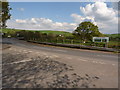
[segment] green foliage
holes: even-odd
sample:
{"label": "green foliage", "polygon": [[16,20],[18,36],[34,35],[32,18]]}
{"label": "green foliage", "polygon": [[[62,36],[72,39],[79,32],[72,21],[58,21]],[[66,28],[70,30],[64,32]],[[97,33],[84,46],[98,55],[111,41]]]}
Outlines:
{"label": "green foliage", "polygon": [[97,36],[97,37],[102,36],[102,33],[99,32],[98,27],[99,26],[96,26],[92,23],[88,21],[87,21],[80,23],[78,27],[77,27],[73,33],[74,36],[75,34],[75,37],[81,39],[83,41],[92,40],[92,37]]}
{"label": "green foliage", "polygon": [[0,0],[0,28],[6,28],[7,26],[6,27],[6,22],[9,18],[10,20],[11,14],[8,12],[12,9],[9,7],[9,3],[7,1],[5,2],[1,2]]}
{"label": "green foliage", "polygon": [[[72,35],[72,33],[61,31],[44,31],[44,34],[43,31],[39,31],[25,30],[13,29],[9,29],[5,28],[7,29],[2,29],[2,32],[6,34],[2,37],[7,37],[9,36],[14,37],[21,38],[27,41],[32,40],[32,41],[43,42],[57,43],[70,44],[77,44],[81,45],[92,46],[105,47],[105,44],[107,43],[103,42],[97,42],[93,43],[93,42],[89,40],[90,41],[86,41],[86,43],[81,43],[83,42],[79,39],[75,39]],[[114,40],[110,39],[110,43],[109,41],[108,46],[109,48],[113,48],[120,49],[120,42],[119,42],[116,40]],[[118,34],[106,34],[108,35],[104,35],[107,36],[117,38],[118,38]],[[63,34],[63,38],[62,36]],[[18,34],[20,35],[17,35]]]}

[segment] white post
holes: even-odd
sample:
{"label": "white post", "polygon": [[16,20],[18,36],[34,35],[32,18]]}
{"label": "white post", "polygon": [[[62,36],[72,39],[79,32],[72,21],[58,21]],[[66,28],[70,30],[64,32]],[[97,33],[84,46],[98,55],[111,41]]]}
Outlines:
{"label": "white post", "polygon": [[102,43],[102,38],[101,41]]}

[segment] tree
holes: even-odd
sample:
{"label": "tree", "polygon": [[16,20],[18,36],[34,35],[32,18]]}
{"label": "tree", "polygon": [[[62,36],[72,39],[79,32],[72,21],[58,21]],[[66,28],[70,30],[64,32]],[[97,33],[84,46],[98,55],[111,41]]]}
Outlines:
{"label": "tree", "polygon": [[11,14],[8,12],[12,9],[9,7],[9,3],[7,1],[3,2],[0,1],[0,28],[6,28],[7,26],[6,27],[6,22],[9,18],[10,20]]}
{"label": "tree", "polygon": [[73,35],[77,36],[76,37],[81,39],[84,43],[88,40],[92,40],[92,37],[96,36],[100,37],[98,36],[102,36],[102,33],[99,32],[98,28],[99,27],[93,24],[93,23],[89,21],[86,21],[79,24],[79,25],[75,30],[74,32],[73,30]]}

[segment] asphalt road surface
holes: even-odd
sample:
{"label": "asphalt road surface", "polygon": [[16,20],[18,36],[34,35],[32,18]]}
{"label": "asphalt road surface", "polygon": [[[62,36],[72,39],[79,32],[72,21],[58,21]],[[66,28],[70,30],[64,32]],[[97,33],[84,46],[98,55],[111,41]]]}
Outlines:
{"label": "asphalt road surface", "polygon": [[[58,48],[54,46],[40,45],[39,44],[27,43],[20,40],[19,41],[14,39],[11,39],[7,40],[6,38],[7,42],[9,42],[15,45],[23,47],[30,48],[37,50],[44,50],[42,51],[57,53],[64,54],[77,56],[90,58],[93,59],[91,58],[98,60],[96,59],[109,60],[114,61],[118,61],[118,54],[108,53],[106,53],[102,51],[95,51],[91,50],[79,49],[73,49],[69,48],[71,49],[65,48]],[[3,41],[5,41],[4,39]]]}
{"label": "asphalt road surface", "polygon": [[[99,80],[95,81],[93,86],[94,86],[97,88],[117,88],[118,86],[118,54],[117,54],[110,52],[96,51],[92,50],[78,49],[68,48],[62,47],[58,47],[46,45],[37,44],[24,41],[15,39],[3,39],[3,42],[11,43],[12,44],[7,44],[11,46],[11,48],[3,50],[3,54],[12,53],[21,53],[25,55],[26,53],[29,58],[30,58],[34,57],[38,55],[48,57],[52,59],[71,66],[74,68],[74,73],[76,73],[79,75],[83,76],[87,74],[87,75],[94,76],[99,78]],[[24,62],[29,62],[29,60],[25,61],[24,60],[22,61],[12,61],[12,64],[12,65],[17,63]],[[3,67],[4,65],[6,66],[7,65],[6,61],[5,63],[3,58]],[[4,70],[5,67],[2,69]],[[9,62],[7,63],[11,63],[11,62]],[[8,85],[6,84],[5,84],[4,85]],[[7,86],[3,86],[5,87]],[[15,87],[14,85],[13,87]],[[69,85],[68,87],[70,87]]]}

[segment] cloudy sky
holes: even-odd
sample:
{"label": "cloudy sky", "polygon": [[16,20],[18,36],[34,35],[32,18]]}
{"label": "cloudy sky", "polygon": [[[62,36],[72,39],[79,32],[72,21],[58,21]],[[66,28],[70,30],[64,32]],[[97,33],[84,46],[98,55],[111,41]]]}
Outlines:
{"label": "cloudy sky", "polygon": [[90,21],[92,22],[99,27],[100,32],[107,34],[112,33],[118,33],[118,14],[117,5],[116,3],[108,2],[107,3],[103,2],[10,2],[10,6],[12,9],[11,11],[12,17],[11,19],[7,21],[7,24],[8,28],[24,29],[28,30],[53,30],[66,31],[71,32],[75,30],[75,29],[78,25],[79,24],[84,21]]}

